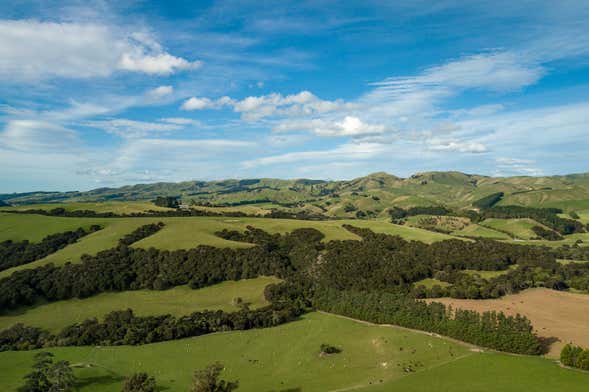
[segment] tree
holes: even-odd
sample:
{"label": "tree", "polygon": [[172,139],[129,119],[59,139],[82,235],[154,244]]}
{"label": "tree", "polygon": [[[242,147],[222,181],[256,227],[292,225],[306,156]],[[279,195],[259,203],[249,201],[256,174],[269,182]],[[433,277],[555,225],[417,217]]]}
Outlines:
{"label": "tree", "polygon": [[169,196],[167,197],[158,196],[154,201],[154,204],[161,207],[174,208],[179,208],[179,205],[178,198]]}
{"label": "tree", "polygon": [[25,376],[26,381],[25,385],[19,388],[19,392],[68,392],[73,391],[76,379],[70,366],[68,361],[59,361],[53,364],[53,354],[49,352],[40,352],[34,356],[35,362],[33,365],[33,370]]}
{"label": "tree", "polygon": [[220,374],[224,368],[222,364],[217,362],[202,370],[195,370],[193,377],[193,384],[191,392],[230,392],[238,388],[238,381],[229,382],[219,379]]}
{"label": "tree", "polygon": [[156,392],[156,382],[154,376],[148,376],[148,374],[144,372],[138,372],[140,373],[135,373],[126,379],[123,385],[122,392]]}

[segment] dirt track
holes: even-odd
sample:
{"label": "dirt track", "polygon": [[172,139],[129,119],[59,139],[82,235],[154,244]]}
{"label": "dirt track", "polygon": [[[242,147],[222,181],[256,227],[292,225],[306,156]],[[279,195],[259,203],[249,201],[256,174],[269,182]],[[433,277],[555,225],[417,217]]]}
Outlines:
{"label": "dirt track", "polygon": [[560,340],[550,345],[549,357],[558,357],[564,344],[572,342],[585,347],[589,347],[589,295],[581,294],[575,294],[539,288],[527,290],[518,294],[506,296],[500,299],[486,300],[466,300],[447,298],[434,299],[436,301],[458,308],[480,311],[488,311],[493,310],[502,311],[506,314],[514,315],[518,313],[527,316],[531,321],[538,335],[546,338],[555,337]]}

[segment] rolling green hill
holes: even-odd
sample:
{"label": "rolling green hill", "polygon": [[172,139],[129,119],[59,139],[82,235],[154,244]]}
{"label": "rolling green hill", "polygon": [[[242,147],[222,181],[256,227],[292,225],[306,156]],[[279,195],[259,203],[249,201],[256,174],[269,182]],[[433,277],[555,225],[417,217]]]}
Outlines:
{"label": "rolling green hill", "polygon": [[[474,201],[493,193],[504,192],[504,197],[497,205],[520,205],[534,207],[557,207],[569,211],[589,210],[589,173],[546,177],[491,177],[453,172],[433,172],[419,173],[404,179],[382,172],[347,181],[255,179],[212,181],[190,181],[175,183],[140,184],[115,188],[101,188],[85,192],[38,192],[0,195],[0,200],[12,204],[14,209],[36,203],[62,203],[83,202],[76,208],[120,212],[131,212],[156,208],[146,202],[158,196],[178,196],[183,202],[206,206],[217,206],[232,207],[249,206],[248,212],[261,213],[272,208],[299,211],[303,210],[338,217],[351,217],[361,211],[372,216],[386,216],[388,208],[394,206],[403,207],[437,205],[445,205],[455,208],[470,208]],[[117,201],[136,201],[134,205],[121,206]],[[109,202],[97,207],[95,202]],[[262,210],[253,210],[257,206]]]}

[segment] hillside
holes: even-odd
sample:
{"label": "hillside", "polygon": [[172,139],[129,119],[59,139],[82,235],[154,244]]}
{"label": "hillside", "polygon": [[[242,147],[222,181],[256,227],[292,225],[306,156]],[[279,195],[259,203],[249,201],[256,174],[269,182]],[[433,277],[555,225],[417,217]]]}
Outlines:
{"label": "hillside", "polygon": [[384,216],[391,206],[407,207],[418,206],[445,205],[455,208],[470,208],[473,202],[493,193],[503,192],[504,196],[498,205],[520,205],[532,207],[557,207],[569,212],[589,209],[589,173],[546,177],[491,177],[453,172],[428,172],[415,174],[407,178],[402,178],[381,172],[348,181],[329,181],[302,179],[285,180],[277,179],[233,179],[218,181],[190,181],[175,183],[160,183],[131,185],[118,188],[100,188],[85,192],[32,192],[0,195],[0,201],[14,206],[45,203],[140,201],[151,200],[158,196],[178,196],[184,203],[202,206],[231,207],[250,205],[265,210],[276,208],[286,210],[301,210],[337,217],[350,217],[361,211],[369,217]]}

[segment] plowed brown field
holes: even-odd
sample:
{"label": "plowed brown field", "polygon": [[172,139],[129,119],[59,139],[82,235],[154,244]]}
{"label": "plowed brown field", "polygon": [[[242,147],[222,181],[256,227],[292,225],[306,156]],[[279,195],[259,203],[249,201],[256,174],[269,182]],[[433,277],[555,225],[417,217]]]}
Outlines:
{"label": "plowed brown field", "polygon": [[513,315],[518,313],[527,316],[531,321],[538,335],[542,337],[560,339],[551,345],[547,355],[551,357],[558,357],[562,348],[566,343],[571,342],[584,347],[589,347],[589,295],[564,292],[539,288],[526,290],[518,294],[506,296],[500,299],[486,300],[467,300],[448,298],[435,299],[434,301],[443,303],[452,307],[480,311],[502,311],[506,314]]}

